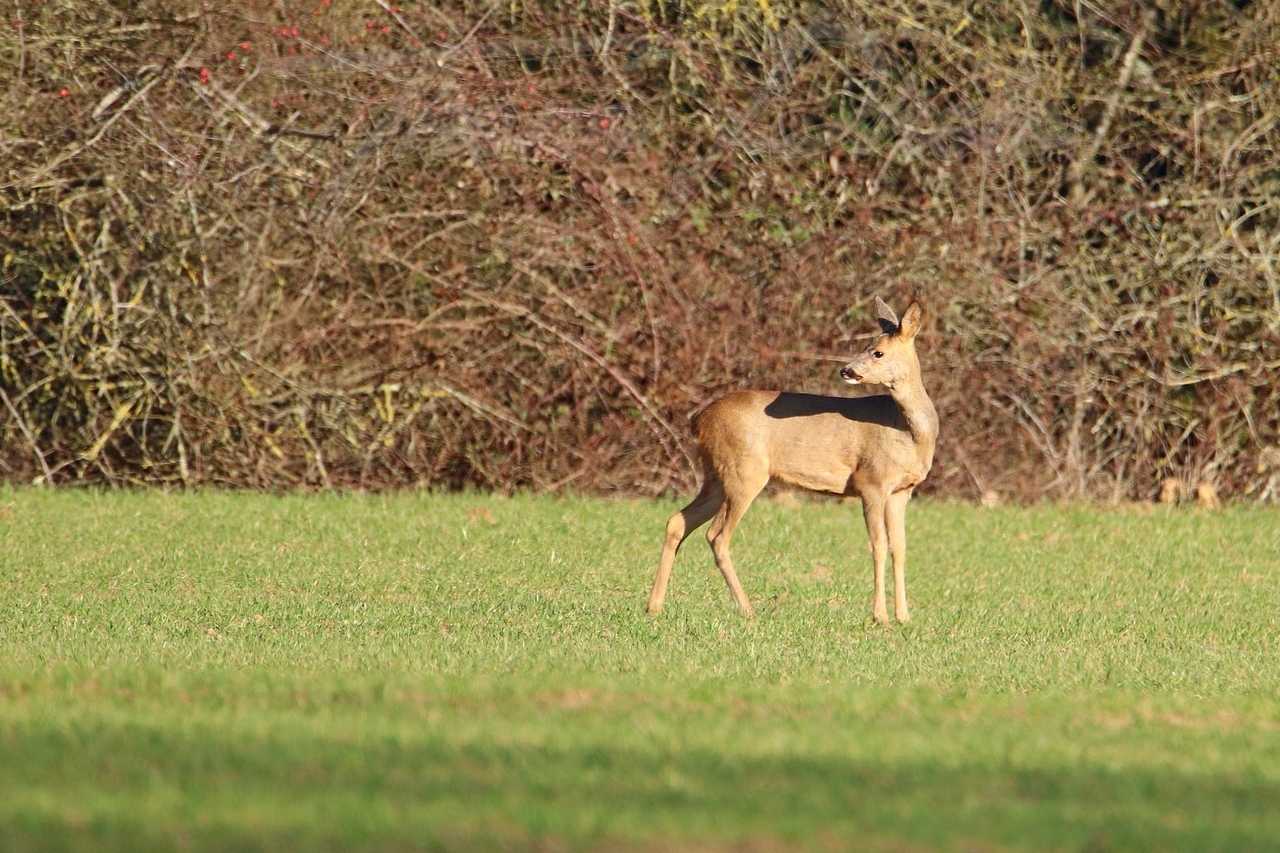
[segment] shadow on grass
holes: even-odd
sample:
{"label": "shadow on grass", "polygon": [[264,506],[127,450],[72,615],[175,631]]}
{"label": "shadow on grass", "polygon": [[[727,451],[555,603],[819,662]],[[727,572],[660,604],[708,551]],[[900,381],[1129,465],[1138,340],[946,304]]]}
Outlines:
{"label": "shadow on grass", "polygon": [[196,850],[362,849],[366,850],[540,847],[718,847],[996,848],[1263,849],[1280,837],[1280,784],[1221,776],[1111,771],[1092,765],[1023,769],[989,756],[966,763],[874,762],[814,756],[755,756],[700,750],[669,753],[591,744],[567,748],[456,742],[442,726],[425,729],[420,736],[373,738],[352,731],[255,733],[253,726],[177,731],[148,723],[90,720],[68,725],[29,720],[0,728],[0,849],[50,850],[178,848]]}

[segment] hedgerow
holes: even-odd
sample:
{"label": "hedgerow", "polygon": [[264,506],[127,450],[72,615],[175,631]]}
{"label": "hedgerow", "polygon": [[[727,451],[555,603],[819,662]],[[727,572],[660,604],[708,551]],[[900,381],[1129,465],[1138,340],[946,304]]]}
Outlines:
{"label": "hedgerow", "polygon": [[1280,286],[1277,230],[1280,7],[1273,3],[863,2],[414,3],[270,0],[222,4],[48,0],[7,10],[0,35],[0,250],[0,476],[10,480],[284,488],[413,486],[666,493],[693,483],[686,416],[720,392],[745,385],[838,392],[837,361],[860,347],[873,293],[900,305],[918,295],[930,309],[921,358],[944,427],[930,490],[956,496],[1147,498],[1164,478],[1213,482],[1228,496],[1273,501],[1280,492]]}

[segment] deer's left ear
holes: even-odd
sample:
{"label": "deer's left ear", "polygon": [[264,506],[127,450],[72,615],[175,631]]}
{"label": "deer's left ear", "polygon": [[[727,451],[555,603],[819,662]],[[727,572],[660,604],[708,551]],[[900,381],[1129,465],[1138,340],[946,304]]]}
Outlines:
{"label": "deer's left ear", "polygon": [[917,301],[913,301],[903,314],[898,334],[905,339],[913,339],[919,331],[922,323],[924,312],[921,304]]}
{"label": "deer's left ear", "polygon": [[897,315],[892,309],[882,298],[877,295],[874,301],[874,305],[877,317],[877,321],[885,334],[895,334],[898,330],[900,325]]}

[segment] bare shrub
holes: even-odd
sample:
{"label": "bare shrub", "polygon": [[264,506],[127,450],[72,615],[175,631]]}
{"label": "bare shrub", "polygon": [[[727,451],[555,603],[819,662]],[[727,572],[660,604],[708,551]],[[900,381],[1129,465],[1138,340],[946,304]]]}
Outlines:
{"label": "bare shrub", "polygon": [[959,496],[1151,497],[1166,478],[1215,482],[1225,496],[1275,499],[1280,328],[1277,7],[1273,4],[1116,4],[1104,15],[1091,5],[839,3],[820,13],[793,3],[454,4],[428,7],[279,0],[226,4],[50,0],[19,7],[0,35],[0,65],[7,80],[0,126],[0,475],[8,479],[281,487],[467,486],[661,493],[691,485],[685,418],[721,390],[750,385],[836,392],[833,359],[855,348],[869,294],[920,294],[932,307],[927,379],[945,424],[930,489]]}

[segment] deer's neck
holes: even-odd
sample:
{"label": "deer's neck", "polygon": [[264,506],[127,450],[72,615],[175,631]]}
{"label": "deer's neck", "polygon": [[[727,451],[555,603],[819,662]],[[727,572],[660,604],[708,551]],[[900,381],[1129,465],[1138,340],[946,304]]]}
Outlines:
{"label": "deer's neck", "polygon": [[939,425],[936,410],[924,387],[918,371],[907,380],[897,383],[889,389],[894,400],[898,405],[909,427],[913,440],[928,463],[932,461],[933,450],[936,443]]}

